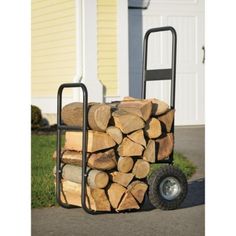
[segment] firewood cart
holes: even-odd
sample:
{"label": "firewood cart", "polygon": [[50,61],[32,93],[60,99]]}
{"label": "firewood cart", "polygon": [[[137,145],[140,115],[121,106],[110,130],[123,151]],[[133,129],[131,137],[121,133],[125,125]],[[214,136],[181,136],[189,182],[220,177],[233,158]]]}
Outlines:
{"label": "firewood cart", "polygon": [[[56,199],[59,205],[65,208],[73,208],[78,206],[76,206],[64,203],[61,199],[61,192],[62,170],[61,165],[62,161],[61,145],[62,131],[82,131],[83,136],[82,139],[82,180],[81,203],[83,209],[88,213],[92,214],[101,213],[100,211],[93,211],[86,206],[86,198],[87,172],[87,147],[88,129],[87,131],[88,123],[88,92],[86,86],[81,83],[66,83],[59,86],[57,97],[57,130],[56,165]],[[153,28],[148,30],[144,36],[143,49],[142,81],[142,99],[146,99],[146,81],[152,81],[169,80],[171,81],[170,102],[170,108],[175,110],[175,95],[176,73],[176,57],[177,37],[175,29],[173,27],[167,26],[168,27]],[[164,210],[169,210],[178,208],[185,198],[187,194],[188,188],[186,177],[182,171],[173,166],[173,157],[174,149],[167,159],[158,161],[157,162],[165,165],[152,173],[147,182],[149,186],[146,194],[147,194],[150,201],[153,206]],[[153,33],[161,32],[170,31],[172,35],[172,51],[171,68],[150,70],[147,69],[147,53],[149,36]],[[83,95],[83,125],[82,129],[74,126],[68,126],[63,124],[61,116],[62,106],[62,93],[65,88],[74,88],[76,87],[81,88]],[[171,130],[174,134],[174,121]]]}

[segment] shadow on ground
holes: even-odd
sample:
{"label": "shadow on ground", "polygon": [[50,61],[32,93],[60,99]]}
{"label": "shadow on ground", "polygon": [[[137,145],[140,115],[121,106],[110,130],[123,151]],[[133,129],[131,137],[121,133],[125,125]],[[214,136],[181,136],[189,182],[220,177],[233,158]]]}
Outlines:
{"label": "shadow on ground", "polygon": [[[196,180],[188,182],[188,194],[186,198],[180,208],[180,209],[184,208],[188,208],[196,206],[205,204],[205,179],[203,178],[201,178]],[[155,209],[150,202],[147,196],[145,198],[144,204],[141,209],[141,211],[150,211]]]}

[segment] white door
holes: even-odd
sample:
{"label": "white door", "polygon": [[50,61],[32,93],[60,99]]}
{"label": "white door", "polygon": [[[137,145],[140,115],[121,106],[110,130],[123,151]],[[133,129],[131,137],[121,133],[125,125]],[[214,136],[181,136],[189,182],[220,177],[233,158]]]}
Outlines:
{"label": "white door", "polygon": [[[141,92],[142,43],[145,32],[151,28],[163,26],[173,26],[177,32],[177,64],[176,87],[176,125],[189,125],[204,124],[204,64],[203,60],[204,56],[204,25],[204,0],[151,0],[148,9],[144,10],[139,10],[129,9],[129,61],[130,69],[129,73],[130,79],[130,95],[139,97]],[[149,40],[148,55],[148,69],[170,68],[171,62],[171,33],[156,33],[150,36]],[[161,81],[157,82],[147,82],[147,97],[156,97],[169,102],[170,81]]]}

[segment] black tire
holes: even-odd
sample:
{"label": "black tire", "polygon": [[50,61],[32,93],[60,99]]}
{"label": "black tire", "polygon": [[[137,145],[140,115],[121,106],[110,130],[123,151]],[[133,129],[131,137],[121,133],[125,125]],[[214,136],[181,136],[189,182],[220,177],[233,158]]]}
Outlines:
{"label": "black tire", "polygon": [[[152,205],[157,208],[164,210],[170,210],[177,209],[181,204],[187,195],[188,187],[186,176],[184,174],[181,170],[171,165],[169,165],[160,168],[152,173],[148,180],[149,188],[149,199]],[[177,187],[176,190],[178,192],[171,196],[173,198],[171,199],[166,199],[168,198],[163,191],[164,187],[163,186],[166,181],[171,181],[169,180],[175,181]]]}

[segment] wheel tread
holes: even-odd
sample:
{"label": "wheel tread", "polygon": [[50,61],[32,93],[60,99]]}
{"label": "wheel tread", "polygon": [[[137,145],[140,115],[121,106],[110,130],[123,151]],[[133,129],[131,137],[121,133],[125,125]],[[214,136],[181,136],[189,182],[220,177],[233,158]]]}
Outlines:
{"label": "wheel tread", "polygon": [[[157,170],[152,173],[148,180],[149,188],[149,199],[153,206],[160,209],[167,210],[172,210],[178,208],[185,198],[187,194],[188,188],[186,176],[184,174],[181,170],[173,166],[169,165],[170,166],[164,166]],[[182,190],[180,194],[176,199],[169,201],[161,197],[159,193],[158,189],[161,179],[162,179],[168,176],[173,176],[179,180],[181,187]]]}

